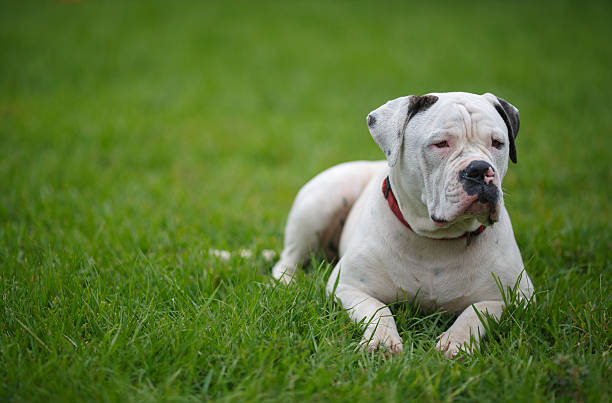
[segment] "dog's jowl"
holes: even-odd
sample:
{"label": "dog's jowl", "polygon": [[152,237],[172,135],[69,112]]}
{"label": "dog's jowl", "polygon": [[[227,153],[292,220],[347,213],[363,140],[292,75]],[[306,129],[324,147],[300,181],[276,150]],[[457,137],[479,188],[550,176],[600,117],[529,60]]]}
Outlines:
{"label": "dog's jowl", "polygon": [[443,309],[450,312],[461,312],[454,324],[438,338],[436,348],[451,358],[463,349],[468,352],[477,347],[484,330],[478,314],[486,313],[498,319],[505,305],[496,280],[506,289],[518,283],[518,298],[529,298],[533,293],[532,283],[523,269],[523,264],[504,202],[501,186],[510,160],[517,161],[515,142],[520,122],[518,110],[506,101],[489,93],[482,95],[455,92],[401,97],[388,102],[367,115],[367,125],[373,138],[385,155],[386,161],[359,161],[340,164],[317,175],[300,190],[289,213],[281,259],[273,269],[273,276],[283,282],[290,282],[298,267],[308,259],[311,252],[318,252],[338,261],[326,285],[328,293],[334,292],[353,320],[364,322],[363,346],[371,350],[384,346],[394,353],[402,352],[402,342],[388,304],[400,300],[417,300],[425,309]]}

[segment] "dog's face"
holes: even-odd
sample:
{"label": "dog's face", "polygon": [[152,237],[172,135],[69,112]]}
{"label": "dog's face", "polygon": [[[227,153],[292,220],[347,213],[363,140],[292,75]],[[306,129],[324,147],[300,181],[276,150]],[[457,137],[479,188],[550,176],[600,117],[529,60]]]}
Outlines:
{"label": "dog's face", "polygon": [[509,158],[516,162],[516,153],[514,142],[519,126],[518,110],[503,100],[491,94],[478,95],[466,93],[436,93],[423,96],[411,96],[395,99],[368,114],[368,125],[373,137],[384,152],[395,173],[400,176],[406,191],[412,194],[420,193],[420,200],[426,207],[433,224],[438,227],[447,227],[462,221],[475,219],[486,226],[498,220],[503,198],[501,183],[506,172]]}

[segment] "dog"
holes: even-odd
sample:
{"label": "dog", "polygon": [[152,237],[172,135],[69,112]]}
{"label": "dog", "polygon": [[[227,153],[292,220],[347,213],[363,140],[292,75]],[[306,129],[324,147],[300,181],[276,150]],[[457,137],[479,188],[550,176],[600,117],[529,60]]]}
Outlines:
{"label": "dog", "polygon": [[454,357],[462,350],[470,354],[486,331],[480,318],[485,314],[497,321],[505,306],[500,288],[514,287],[519,297],[529,300],[534,292],[532,283],[526,273],[504,202],[501,184],[508,167],[508,159],[517,163],[515,142],[520,124],[519,112],[512,104],[490,93],[480,95],[461,92],[406,96],[391,100],[367,115],[367,123],[371,135],[386,157],[386,161],[360,161],[344,163],[328,169],[313,178],[299,191],[288,216],[282,254],[272,271],[274,278],[284,283],[291,282],[297,269],[314,252],[322,252],[329,260],[338,259],[325,290],[338,299],[354,321],[365,326],[361,346],[371,351],[382,348],[394,354],[402,352],[402,341],[388,305],[399,300],[415,300],[426,310],[440,309],[460,314],[451,327],[439,336],[435,348],[449,357]]}

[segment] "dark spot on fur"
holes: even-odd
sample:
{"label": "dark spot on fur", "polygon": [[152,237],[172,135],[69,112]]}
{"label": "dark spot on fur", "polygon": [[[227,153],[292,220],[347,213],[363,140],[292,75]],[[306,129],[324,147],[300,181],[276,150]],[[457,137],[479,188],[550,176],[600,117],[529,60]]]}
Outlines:
{"label": "dark spot on fur", "polygon": [[413,96],[411,97],[406,119],[403,126],[403,129],[400,134],[404,132],[407,125],[410,120],[418,113],[426,110],[432,106],[438,99],[438,97],[433,95],[426,95],[422,96]]}
{"label": "dark spot on fur", "polygon": [[512,162],[517,163],[517,159],[515,142],[520,126],[520,118],[518,113],[515,108],[502,98],[497,97],[498,103],[493,105],[502,118],[507,128],[509,140],[509,156]]}
{"label": "dark spot on fur", "polygon": [[371,114],[367,116],[367,123],[369,127],[373,127],[373,124],[374,126],[376,122],[376,118],[372,115]]}
{"label": "dark spot on fur", "polygon": [[345,198],[343,198],[343,205],[344,207],[348,206],[348,200]]}
{"label": "dark spot on fur", "polygon": [[409,118],[410,118],[420,111],[426,110],[434,104],[438,99],[438,97],[433,95],[425,95],[423,96],[416,96],[412,97],[410,101],[409,112]]}

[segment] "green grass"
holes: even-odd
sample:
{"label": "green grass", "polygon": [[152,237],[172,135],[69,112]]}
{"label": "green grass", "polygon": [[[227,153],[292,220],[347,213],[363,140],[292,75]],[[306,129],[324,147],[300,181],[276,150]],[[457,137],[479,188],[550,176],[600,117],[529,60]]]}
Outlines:
{"label": "green grass", "polygon": [[[0,9],[0,401],[294,400],[387,401],[493,400],[520,401],[611,400],[611,309],[612,213],[612,81],[612,7],[610,3],[514,2],[407,4],[396,2],[205,3],[201,2],[2,2]],[[318,262],[291,287],[267,287],[271,265],[260,257],[263,249],[281,250],[283,226],[295,192],[315,173],[342,161],[383,157],[366,130],[365,114],[389,99],[402,95],[453,90],[496,93],[520,108],[522,124],[517,143],[519,164],[511,166],[505,181],[506,201],[527,269],[539,294],[535,305],[511,307],[474,357],[448,362],[433,350],[435,337],[454,320],[443,313],[424,314],[408,304],[395,307],[405,353],[391,359],[354,351],[362,333],[323,289],[330,266]],[[210,248],[234,250],[248,247],[257,253],[250,259],[235,256],[226,262],[208,254]]]}

